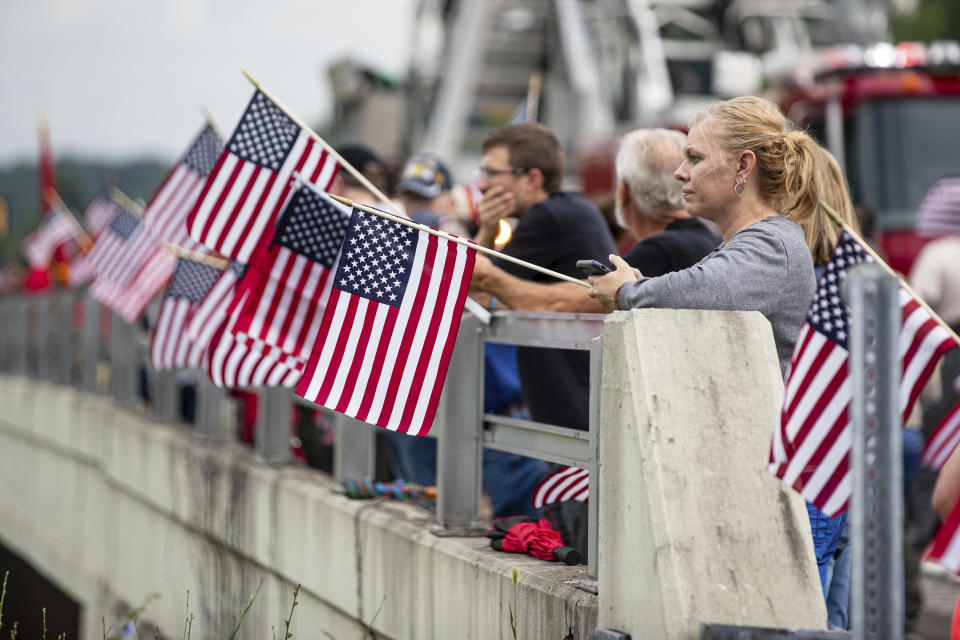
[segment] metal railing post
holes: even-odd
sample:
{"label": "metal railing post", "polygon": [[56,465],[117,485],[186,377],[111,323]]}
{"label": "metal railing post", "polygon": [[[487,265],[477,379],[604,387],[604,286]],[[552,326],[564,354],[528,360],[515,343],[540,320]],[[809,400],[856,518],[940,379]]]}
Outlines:
{"label": "metal railing post", "polygon": [[151,409],[151,417],[155,420],[161,422],[172,422],[178,418],[177,411],[179,395],[178,391],[177,372],[172,370],[153,371],[153,383],[151,395],[152,400]]}
{"label": "metal railing post", "polygon": [[259,390],[259,400],[260,404],[257,419],[254,443],[255,452],[263,459],[267,461],[280,463],[289,461],[291,457],[291,408],[292,404],[289,390],[281,387],[266,387]]}
{"label": "metal railing post", "polygon": [[13,310],[14,300],[11,298],[0,299],[0,331],[0,365],[3,371],[9,373],[13,373],[15,366],[13,348],[16,325]]}
{"label": "metal railing post", "polygon": [[902,639],[904,635],[904,582],[902,558],[903,527],[902,440],[898,401],[899,364],[898,335],[900,324],[899,283],[875,264],[864,264],[850,270],[844,286],[844,295],[852,311],[850,364],[852,369],[853,395],[851,406],[853,429],[852,469],[854,487],[851,518],[853,529],[853,570],[851,590],[851,627],[855,639]]}
{"label": "metal railing post", "polygon": [[7,372],[11,372],[12,366],[10,348],[11,342],[10,338],[14,328],[10,312],[11,300],[0,298],[0,371]]}
{"label": "metal railing post", "polygon": [[438,438],[437,479],[438,486],[436,534],[455,534],[474,533],[485,529],[481,514],[482,468],[482,442],[484,351],[484,326],[476,317],[468,316],[463,318],[451,358],[438,412],[441,422]]}
{"label": "metal railing post", "polygon": [[334,477],[339,483],[352,478],[374,479],[376,467],[376,431],[377,427],[336,412],[334,416],[334,422],[336,429],[336,438],[334,448],[334,462],[333,467]]}
{"label": "metal railing post", "polygon": [[33,357],[36,376],[40,379],[48,380],[52,377],[49,365],[49,356],[51,341],[51,329],[50,325],[51,307],[49,294],[32,298],[32,316],[36,326]]}
{"label": "metal railing post", "polygon": [[598,511],[600,499],[599,470],[599,457],[600,415],[602,366],[602,337],[595,337],[590,342],[590,354],[589,425],[591,457],[593,461],[590,471],[589,484],[590,498],[587,505],[588,514],[587,551],[588,577],[595,581],[597,576],[598,558]]}
{"label": "metal railing post", "polygon": [[99,302],[87,294],[83,299],[84,309],[84,321],[82,329],[82,341],[81,348],[82,360],[79,385],[82,390],[92,392],[97,390],[97,376],[100,357],[99,312]]}
{"label": "metal railing post", "polygon": [[21,375],[28,375],[28,343],[30,338],[29,321],[29,305],[28,300],[24,297],[18,297],[14,302],[12,310],[12,314],[14,322],[14,335],[13,350],[14,371]]}
{"label": "metal railing post", "polygon": [[58,297],[58,337],[54,360],[56,375],[56,381],[62,384],[68,385],[72,383],[75,358],[75,346],[74,315],[75,294],[70,291],[62,291]]}
{"label": "metal railing post", "polygon": [[[218,439],[223,439],[221,416],[226,393],[224,389],[213,384],[205,373],[201,372],[195,376],[196,390],[195,425],[195,429],[198,434]],[[236,440],[236,429],[226,438],[231,441]]]}
{"label": "metal railing post", "polygon": [[138,376],[135,339],[136,339],[135,328],[124,321],[118,314],[114,313],[111,319],[110,348],[111,357],[110,364],[110,378],[111,394],[120,405],[128,406],[134,403],[136,397]]}

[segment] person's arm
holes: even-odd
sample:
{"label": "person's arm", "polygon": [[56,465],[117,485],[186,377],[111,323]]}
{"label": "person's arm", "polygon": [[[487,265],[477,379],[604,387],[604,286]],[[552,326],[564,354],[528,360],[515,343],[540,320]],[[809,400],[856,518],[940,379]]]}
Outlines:
{"label": "person's arm", "polygon": [[506,306],[514,310],[554,312],[602,313],[606,310],[599,302],[588,297],[587,288],[568,282],[544,283],[533,282],[516,277],[495,266],[485,257],[477,255],[470,291],[480,291],[491,294]]}
{"label": "person's arm", "polygon": [[[781,298],[785,279],[789,277],[787,250],[780,237],[758,230],[749,229],[739,232],[724,250],[710,255],[690,268],[653,278],[624,281],[622,269],[595,282],[593,287],[606,295],[620,291],[616,299],[622,309],[654,307],[663,308],[727,310],[761,310],[769,307]],[[601,282],[609,278],[611,282]]]}
{"label": "person's arm", "polygon": [[934,509],[942,521],[946,521],[960,497],[960,446],[949,457],[938,477],[934,487],[931,502]]}

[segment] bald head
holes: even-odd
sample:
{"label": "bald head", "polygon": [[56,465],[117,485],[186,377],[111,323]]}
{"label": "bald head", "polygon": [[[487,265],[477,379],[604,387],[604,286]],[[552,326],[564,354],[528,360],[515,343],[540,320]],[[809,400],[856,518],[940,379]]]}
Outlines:
{"label": "bald head", "polygon": [[[629,192],[630,200],[637,210],[649,216],[666,216],[684,209],[681,184],[673,177],[674,172],[683,161],[682,148],[686,137],[680,131],[661,129],[638,129],[627,134],[622,138],[616,160],[617,180],[624,183]],[[629,226],[623,217],[618,198],[618,217],[621,224]]]}

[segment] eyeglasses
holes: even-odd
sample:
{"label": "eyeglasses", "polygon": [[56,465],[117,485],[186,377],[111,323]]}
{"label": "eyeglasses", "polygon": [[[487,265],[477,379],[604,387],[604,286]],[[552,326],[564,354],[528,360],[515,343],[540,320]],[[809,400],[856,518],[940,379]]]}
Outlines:
{"label": "eyeglasses", "polygon": [[502,170],[493,169],[481,165],[476,168],[476,173],[479,177],[481,175],[487,179],[491,180],[501,175],[509,174],[515,176],[520,176],[529,171],[529,169],[523,168],[506,169]]}

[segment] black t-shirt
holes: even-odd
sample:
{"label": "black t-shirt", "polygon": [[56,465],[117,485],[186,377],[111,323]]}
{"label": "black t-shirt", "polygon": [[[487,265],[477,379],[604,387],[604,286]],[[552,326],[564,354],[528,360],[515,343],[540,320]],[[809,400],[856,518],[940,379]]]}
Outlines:
{"label": "black t-shirt", "polygon": [[674,221],[663,231],[640,242],[623,257],[628,264],[637,269],[646,277],[654,277],[691,267],[716,248],[723,240],[716,235],[701,221],[695,218],[686,218]]}
{"label": "black t-shirt", "polygon": [[[510,242],[504,249],[505,254],[578,278],[585,277],[576,266],[576,260],[583,259],[606,260],[608,255],[616,252],[614,240],[600,211],[582,195],[571,192],[557,192],[530,208],[521,218]],[[540,422],[584,430],[588,429],[589,411],[589,353],[582,351],[523,347],[518,350],[518,366],[522,388],[533,419]],[[494,259],[495,265],[520,278],[542,282],[557,282],[555,278],[506,261]]]}

